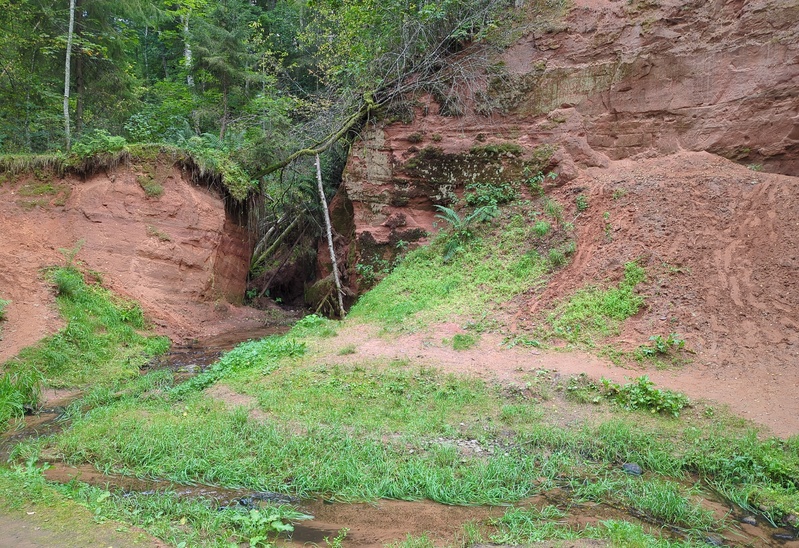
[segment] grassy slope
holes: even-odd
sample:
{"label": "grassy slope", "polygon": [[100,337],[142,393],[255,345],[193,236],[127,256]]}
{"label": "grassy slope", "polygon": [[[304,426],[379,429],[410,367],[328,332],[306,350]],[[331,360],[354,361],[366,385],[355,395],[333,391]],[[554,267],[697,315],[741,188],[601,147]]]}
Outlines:
{"label": "grassy slope", "polygon": [[20,354],[0,367],[0,430],[4,429],[10,419],[21,416],[25,410],[37,407],[40,386],[60,388],[78,388],[107,385],[137,376],[140,368],[151,356],[164,352],[169,347],[169,341],[162,337],[149,337],[141,333],[146,326],[142,311],[137,304],[117,298],[98,285],[87,285],[79,271],[72,267],[54,269],[45,274],[54,285],[60,314],[66,319],[66,326],[56,334],[44,339],[34,346],[23,349]]}
{"label": "grassy slope", "polygon": [[[627,387],[598,385],[582,377],[558,380],[534,373],[524,391],[442,373],[428,364],[358,360],[336,366],[326,341],[337,335],[338,323],[310,316],[299,322],[289,335],[241,344],[209,371],[178,387],[168,370],[130,379],[123,375],[92,390],[71,409],[72,427],[54,438],[17,447],[16,461],[42,462],[55,457],[123,474],[282,492],[300,496],[319,494],[339,500],[428,499],[453,504],[515,503],[558,486],[569,496],[561,507],[513,507],[483,533],[473,532],[467,537],[517,545],[542,539],[603,538],[618,546],[699,545],[708,532],[724,532],[732,522],[702,506],[698,496],[713,490],[776,523],[799,511],[799,437],[788,440],[762,439],[740,421],[683,408],[680,398],[641,381]],[[427,323],[456,316],[489,326],[488,308],[543,282],[554,266],[547,249],[565,245],[565,240],[533,231],[532,214],[516,211],[501,228],[484,227],[450,263],[440,259],[441,242],[413,254],[356,306],[348,324],[375,324],[388,329],[423,328]],[[263,544],[276,523],[232,509],[219,511],[203,500],[179,500],[164,494],[126,496],[77,483],[66,486],[42,485],[26,493],[35,501],[54,493],[90,508],[96,515],[135,524],[168,541],[188,545],[225,545],[230,538]],[[620,284],[585,290],[549,317],[553,334],[586,299],[600,304],[591,317],[580,315],[569,324],[597,338],[634,310],[641,273],[631,266]],[[566,526],[559,516],[572,504],[594,501],[629,509],[646,522],[685,532],[683,541],[642,527],[634,518],[606,520],[592,527]],[[253,404],[232,407],[206,393],[205,388],[220,382],[252,398]],[[546,410],[553,405],[573,411],[580,419],[565,426]],[[646,470],[643,477],[628,476],[619,467],[633,461]],[[39,476],[30,466],[5,473],[6,477]],[[463,450],[463,441],[481,450]],[[275,510],[288,521],[288,509]],[[424,538],[408,544],[425,545]]]}

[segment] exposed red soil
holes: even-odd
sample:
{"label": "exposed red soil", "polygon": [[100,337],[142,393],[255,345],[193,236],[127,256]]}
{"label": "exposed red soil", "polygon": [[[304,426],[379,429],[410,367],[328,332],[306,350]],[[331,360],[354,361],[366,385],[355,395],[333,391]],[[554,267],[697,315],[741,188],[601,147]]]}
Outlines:
{"label": "exposed red soil", "polygon": [[[240,301],[243,296],[249,260],[250,241],[247,232],[226,214],[222,197],[212,190],[191,184],[178,167],[159,166],[157,170],[164,194],[156,198],[148,198],[137,180],[143,174],[136,166],[120,168],[109,174],[101,173],[84,180],[76,178],[37,180],[30,176],[4,183],[0,189],[0,298],[12,301],[7,308],[7,320],[0,327],[0,363],[59,328],[61,321],[54,307],[54,292],[42,275],[42,269],[67,263],[64,250],[78,249],[78,242],[83,242],[74,260],[84,271],[97,273],[105,286],[116,293],[139,301],[159,331],[178,341],[204,337],[241,328],[252,328],[263,324],[263,312],[230,304]],[[55,191],[36,195],[48,182]]]}
{"label": "exposed red soil", "polygon": [[[442,177],[433,161],[408,171],[407,165],[428,148],[453,157],[487,145],[515,146],[526,160],[543,144],[556,148],[549,166],[559,177],[547,193],[562,202],[576,227],[578,250],[570,265],[557,275],[542,294],[528,295],[509,327],[518,334],[531,333],[555,303],[584,285],[614,283],[621,279],[624,262],[635,260],[647,268],[646,308],[624,324],[621,335],[606,342],[621,350],[633,350],[654,335],[680,334],[688,344],[690,363],[672,371],[646,371],[657,383],[730,405],[734,411],[785,436],[799,434],[799,305],[799,205],[796,172],[799,147],[799,56],[799,6],[786,0],[621,2],[612,0],[575,0],[569,11],[523,22],[509,47],[494,51],[479,44],[454,61],[463,116],[446,116],[432,94],[414,95],[414,118],[407,123],[375,123],[365,128],[351,152],[340,193],[349,200],[354,220],[351,239],[339,245],[353,256],[372,252],[375,243],[389,249],[400,231],[411,227],[434,231],[436,189],[462,194],[465,179]],[[558,354],[545,358],[565,371],[620,377],[626,372],[594,357]],[[504,360],[475,357],[477,370],[508,370],[503,361],[515,352],[496,351]],[[588,198],[590,209],[577,215],[574,198],[581,193]],[[463,354],[451,363],[439,356],[448,367],[467,367]],[[405,204],[395,198],[400,194],[411,198]]]}

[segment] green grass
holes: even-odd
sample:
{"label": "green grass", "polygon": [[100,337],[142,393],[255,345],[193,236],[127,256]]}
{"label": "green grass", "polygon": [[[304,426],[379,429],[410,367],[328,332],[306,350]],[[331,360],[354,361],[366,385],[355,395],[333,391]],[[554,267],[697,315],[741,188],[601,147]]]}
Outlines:
{"label": "green grass", "polygon": [[601,477],[575,482],[573,494],[577,501],[609,502],[617,506],[633,508],[638,516],[653,524],[666,523],[685,530],[700,531],[710,530],[714,524],[713,514],[710,510],[702,508],[699,503],[691,501],[691,497],[698,493],[684,487],[676,482],[659,478],[655,478],[644,481],[636,477],[627,477],[621,471]]}
{"label": "green grass", "polygon": [[[463,536],[505,544],[527,544],[541,540],[602,539],[618,546],[689,546],[700,544],[706,534],[724,533],[730,522],[711,513],[700,501],[714,493],[777,524],[799,511],[799,436],[785,440],[767,438],[717,415],[705,416],[690,407],[683,395],[655,388],[644,376],[624,386],[577,377],[559,380],[542,368],[521,377],[519,385],[497,385],[472,377],[450,374],[414,360],[340,359],[355,352],[356,345],[330,345],[341,324],[313,315],[300,320],[288,334],[240,344],[206,371],[177,386],[170,370],[138,374],[143,357],[164,348],[164,340],[141,336],[145,324],[139,308],[85,282],[79,272],[68,267],[50,273],[67,327],[12,363],[6,371],[40,373],[49,385],[87,387],[86,395],[69,408],[70,427],[54,437],[18,445],[11,456],[26,467],[0,470],[0,498],[63,498],[86,507],[100,519],[115,519],[142,527],[166,541],[187,546],[222,546],[234,542],[264,544],[275,535],[273,524],[299,518],[288,508],[256,514],[216,509],[210,501],[180,499],[168,493],[126,496],[76,482],[63,486],[45,483],[34,462],[56,458],[130,476],[269,491],[336,500],[427,499],[448,504],[519,504],[531,496],[560,488],[564,500],[551,507],[514,506],[490,525],[485,538],[473,523]],[[447,235],[413,253],[353,309],[352,320],[389,329],[418,328],[434,320],[465,316],[484,320],[492,306],[544,284],[556,265],[551,250],[566,256],[574,249],[555,217],[543,231],[527,212],[479,229],[448,262],[442,257]],[[640,266],[629,262],[617,287],[584,289],[559,305],[549,317],[548,335],[587,345],[616,331],[621,321],[638,311],[644,300],[634,291],[647,275]],[[620,516],[583,527],[570,520],[577,506],[589,500]],[[453,336],[452,353],[477,343],[476,334]],[[408,537],[396,546],[431,546],[431,536]],[[623,463],[638,463],[645,472],[638,478],[622,473]],[[245,396],[243,406],[223,399],[229,390]],[[687,540],[673,541],[660,531],[683,530]],[[39,385],[10,376],[7,386]],[[207,390],[220,382],[227,387],[223,393]],[[521,335],[513,344],[528,344]]]}
{"label": "green grass", "polygon": [[688,548],[694,546],[707,546],[703,541],[685,541],[663,538],[645,532],[641,525],[619,520],[604,520],[595,525],[590,525],[582,528],[566,523],[563,519],[567,515],[553,506],[546,506],[540,509],[535,507],[510,509],[501,519],[493,520],[498,530],[490,539],[493,543],[503,545],[527,545],[533,543],[556,540],[568,541],[583,538],[609,541],[610,545],[628,548]]}
{"label": "green grass", "polygon": [[636,314],[644,303],[644,298],[635,292],[636,286],[647,278],[645,270],[633,262],[625,264],[624,276],[617,286],[606,289],[595,287],[588,287],[578,291],[568,299],[556,306],[547,318],[549,336],[563,339],[572,343],[581,343],[593,346],[596,340],[616,334],[622,321]]}
{"label": "green grass", "polygon": [[[568,429],[546,423],[546,413],[522,396],[500,392],[482,382],[398,363],[392,366],[325,366],[308,357],[284,357],[267,369],[259,364],[230,373],[224,381],[238,391],[254,396],[267,419],[251,418],[247,407],[230,409],[196,389],[175,400],[170,389],[149,387],[141,380],[138,390],[116,390],[114,399],[95,398],[92,412],[76,414],[72,428],[44,446],[45,453],[61,453],[71,462],[89,462],[104,470],[139,476],[286,492],[301,496],[319,493],[343,500],[372,500],[377,498],[428,499],[453,504],[514,503],[540,489],[529,478],[546,478],[544,485],[566,476],[582,486],[574,496],[624,503],[657,521],[692,529],[714,527],[669,478],[680,481],[689,473],[700,474],[713,489],[723,486],[733,493],[745,488],[751,501],[775,500],[773,520],[798,510],[799,442],[757,441],[755,434],[719,429],[687,427],[672,419],[657,419],[650,425],[631,415],[593,426]],[[617,467],[624,462],[636,462],[655,477],[629,478],[618,473],[607,476],[607,466]],[[477,440],[483,451],[475,454],[460,448],[463,440]]]}
{"label": "green grass", "polygon": [[5,425],[8,419],[21,416],[23,409],[37,406],[39,384],[54,387],[81,387],[108,384],[138,376],[140,367],[152,356],[166,351],[170,342],[165,337],[149,337],[141,334],[147,327],[142,311],[138,305],[121,299],[99,286],[86,284],[81,273],[73,268],[59,268],[49,272],[48,277],[55,286],[60,314],[66,319],[66,326],[56,334],[44,339],[34,346],[23,349],[18,355],[1,366],[5,372],[0,381],[0,425]]}
{"label": "green grass", "polygon": [[4,372],[0,378],[0,431],[4,430],[10,420],[23,416],[26,411],[35,407],[39,399],[42,377],[39,371],[34,368],[19,368]]}
{"label": "green grass", "polygon": [[[9,300],[0,299],[0,322],[5,321],[6,319],[6,309],[10,302]],[[0,333],[2,332],[0,329]]]}
{"label": "green grass", "polygon": [[482,381],[443,374],[437,370],[421,367],[411,367],[401,363],[387,369],[362,363],[349,366],[310,365],[301,368],[287,367],[274,371],[266,378],[255,378],[247,374],[230,380],[229,384],[241,392],[258,398],[260,408],[283,423],[299,424],[306,428],[312,428],[316,425],[342,425],[357,433],[366,432],[388,434],[400,431],[409,434],[420,434],[458,436],[458,430],[451,425],[457,424],[456,418],[491,414],[495,399]]}
{"label": "green grass", "polygon": [[[547,251],[552,242],[537,234],[536,228],[521,215],[514,215],[492,230],[485,228],[448,261],[443,259],[443,250],[446,245],[447,235],[440,236],[429,246],[411,252],[397,268],[368,293],[362,296],[350,312],[350,317],[377,323],[389,329],[414,329],[457,316],[475,317],[531,289],[543,287],[554,268],[565,263],[567,254],[574,252],[571,246],[551,261]],[[539,248],[545,250],[546,254],[540,253]]]}
{"label": "green grass", "polygon": [[[302,329],[320,333],[327,321],[314,318],[290,334],[241,345],[219,362],[231,364],[220,378],[237,391],[255,397],[260,415],[251,415],[249,406],[232,408],[204,393],[205,380],[183,391],[177,400],[171,372],[160,371],[93,391],[71,409],[72,427],[55,438],[21,446],[14,456],[19,459],[61,455],[70,463],[90,463],[101,470],[140,477],[282,492],[302,497],[321,496],[337,500],[428,499],[449,504],[510,504],[565,483],[572,502],[597,501],[623,509],[653,525],[683,529],[695,538],[727,526],[696,503],[700,497],[716,490],[777,522],[789,514],[799,512],[799,440],[758,439],[756,432],[733,428],[724,422],[688,423],[634,411],[621,411],[617,418],[565,428],[548,420],[547,405],[538,405],[536,395],[504,390],[474,379],[455,376],[403,362],[387,364],[363,362],[342,366],[325,365],[319,356],[303,354],[294,338]],[[223,534],[245,534],[197,503],[156,496],[120,497],[104,494],[102,514],[143,526],[160,537],[208,546]],[[575,529],[523,509],[513,509],[494,525],[493,542],[522,543],[536,539],[603,538],[639,538],[630,546],[669,546],[669,542],[620,520]],[[626,462],[636,462],[645,470],[642,477],[625,476],[619,467]],[[91,496],[69,495],[96,509],[97,490]],[[569,392],[551,386],[555,399]],[[482,448],[479,453],[464,447],[466,441]],[[688,477],[700,477],[699,483],[684,483]],[[614,408],[600,402],[599,407],[611,412]],[[185,516],[186,526],[174,525]],[[568,504],[556,510],[568,513]]]}
{"label": "green grass", "polygon": [[452,346],[454,350],[466,350],[476,345],[478,341],[478,337],[474,335],[470,334],[455,334],[452,339]]}
{"label": "green grass", "polygon": [[[112,493],[102,488],[78,482],[71,482],[63,485],[46,482],[42,474],[43,468],[31,463],[9,469],[0,468],[0,501],[9,509],[21,509],[23,504],[35,507],[38,514],[51,509],[48,520],[63,521],[71,532],[90,529],[94,524],[114,520],[124,523],[134,522],[155,536],[177,546],[211,546],[228,547],[232,541],[253,546],[268,546],[267,539],[274,537],[277,528],[289,531],[292,523],[308,518],[291,506],[266,506],[258,510],[249,511],[242,507],[218,509],[212,501],[201,498],[191,499],[178,497],[174,492],[132,493]],[[89,537],[84,545],[97,545],[98,539]],[[84,518],[80,506],[89,509]],[[26,494],[24,501],[19,498],[20,490]]]}

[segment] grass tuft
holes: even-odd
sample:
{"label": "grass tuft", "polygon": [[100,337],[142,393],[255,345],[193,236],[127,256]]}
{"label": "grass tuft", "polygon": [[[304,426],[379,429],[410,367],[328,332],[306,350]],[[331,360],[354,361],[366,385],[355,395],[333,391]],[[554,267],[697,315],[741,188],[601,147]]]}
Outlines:
{"label": "grass tuft", "polygon": [[574,343],[594,344],[595,339],[617,334],[620,323],[627,318],[635,315],[644,304],[644,298],[635,292],[636,286],[647,278],[645,270],[633,262],[625,264],[624,276],[616,288],[602,289],[590,287],[577,291],[571,298],[557,306],[547,319],[550,329],[550,335]]}

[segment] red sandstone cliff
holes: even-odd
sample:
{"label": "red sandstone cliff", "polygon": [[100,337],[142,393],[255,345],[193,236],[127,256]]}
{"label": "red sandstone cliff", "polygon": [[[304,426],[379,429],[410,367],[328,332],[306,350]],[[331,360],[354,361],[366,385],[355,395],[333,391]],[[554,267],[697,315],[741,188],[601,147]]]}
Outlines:
{"label": "red sandstone cliff", "polygon": [[[371,123],[354,146],[335,205],[351,206],[355,229],[339,235],[339,248],[349,269],[350,285],[356,287],[355,263],[392,256],[392,244],[399,240],[413,241],[433,229],[434,205],[458,193],[466,181],[485,176],[486,160],[473,152],[477,146],[517,144],[522,149],[515,166],[529,162],[538,146],[551,143],[556,150],[549,166],[560,174],[557,185],[576,178],[582,168],[607,166],[612,160],[653,158],[683,151],[708,151],[766,171],[791,174],[799,171],[799,4],[794,0],[575,0],[570,10],[527,14],[526,22],[505,34],[516,37],[508,47],[478,46],[489,59],[464,79],[452,80],[461,116],[447,116],[432,94],[407,98],[414,114],[411,123]],[[490,159],[488,169],[501,172],[508,167],[508,158]]]}
{"label": "red sandstone cliff", "polygon": [[[70,176],[60,180],[48,174],[6,181],[0,189],[0,298],[11,301],[0,344],[0,362],[12,356],[23,346],[34,343],[57,328],[59,320],[54,308],[54,293],[41,276],[41,269],[65,263],[64,249],[75,249],[83,241],[75,258],[84,270],[93,272],[115,292],[137,300],[161,329],[177,340],[211,334],[224,328],[225,320],[255,315],[255,311],[240,309],[227,303],[240,303],[244,293],[250,255],[249,234],[226,209],[222,196],[214,190],[193,184],[187,173],[168,162],[155,166],[143,165],[123,167],[83,179]],[[161,195],[147,197],[141,182],[161,185]]]}

